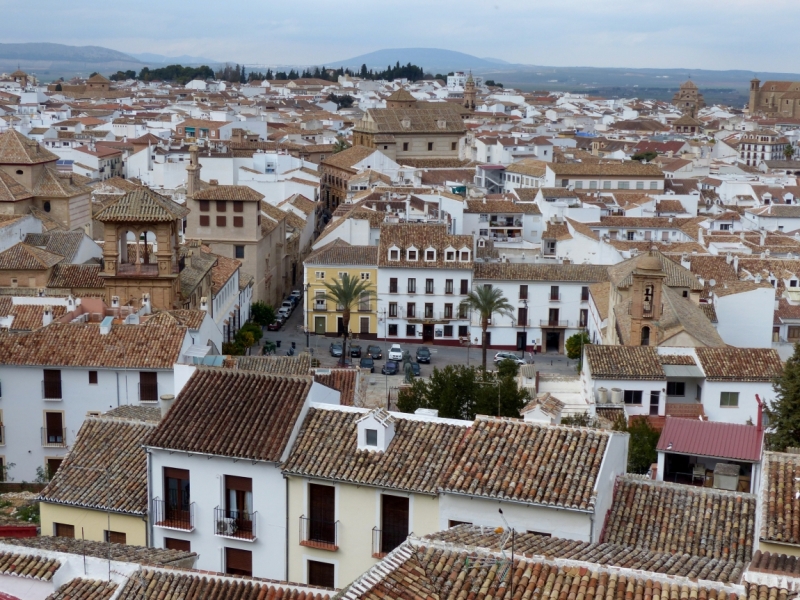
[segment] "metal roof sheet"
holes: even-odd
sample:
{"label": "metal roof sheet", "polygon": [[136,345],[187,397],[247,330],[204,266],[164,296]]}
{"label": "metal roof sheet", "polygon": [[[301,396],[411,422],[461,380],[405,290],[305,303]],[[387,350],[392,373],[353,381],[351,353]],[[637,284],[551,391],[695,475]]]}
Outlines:
{"label": "metal roof sheet", "polygon": [[684,377],[693,378],[704,378],[705,376],[701,368],[695,365],[661,365],[667,378],[673,378]]}
{"label": "metal roof sheet", "polygon": [[761,462],[763,431],[755,426],[667,417],[657,447],[658,452],[665,452],[715,457],[752,462]]}

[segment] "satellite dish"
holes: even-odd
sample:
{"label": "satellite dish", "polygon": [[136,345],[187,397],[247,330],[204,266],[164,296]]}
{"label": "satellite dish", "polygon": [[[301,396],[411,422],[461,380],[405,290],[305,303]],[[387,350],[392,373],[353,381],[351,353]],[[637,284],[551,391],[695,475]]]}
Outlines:
{"label": "satellite dish", "polygon": [[716,284],[715,278],[714,280],[713,278],[709,280],[709,285],[710,287],[714,287]]}

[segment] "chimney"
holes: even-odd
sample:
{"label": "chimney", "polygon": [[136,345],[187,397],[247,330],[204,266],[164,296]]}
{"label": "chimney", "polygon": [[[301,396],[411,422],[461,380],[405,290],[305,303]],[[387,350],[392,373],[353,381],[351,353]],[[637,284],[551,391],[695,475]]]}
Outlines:
{"label": "chimney", "polygon": [[170,394],[160,395],[160,405],[161,417],[163,420],[173,405],[175,401],[175,396]]}
{"label": "chimney", "polygon": [[42,322],[43,326],[46,326],[52,323],[52,310],[51,306],[45,306],[44,308]]}
{"label": "chimney", "polygon": [[703,230],[703,229],[700,225],[698,228],[698,237],[697,241],[699,245],[704,245]]}
{"label": "chimney", "polygon": [[218,184],[218,180],[216,179],[211,179],[209,182],[210,185],[213,186],[217,186]]}
{"label": "chimney", "polygon": [[741,231],[740,234],[740,239],[742,242],[746,241],[745,231]]}
{"label": "chimney", "polygon": [[208,301],[207,297],[201,297],[200,302],[200,310],[208,312]]}
{"label": "chimney", "polygon": [[763,431],[763,403],[758,394],[756,394],[756,400],[758,404],[757,428],[758,431]]}
{"label": "chimney", "polygon": [[73,312],[76,308],[76,301],[74,297],[70,295],[67,298],[67,312]]}
{"label": "chimney", "polygon": [[760,246],[764,246],[766,241],[766,231],[762,230],[760,233]]}
{"label": "chimney", "polygon": [[727,264],[731,264],[732,260],[732,256],[730,252],[727,252],[726,255],[726,262]]}
{"label": "chimney", "polygon": [[142,314],[151,314],[151,309],[150,294],[145,292],[142,297],[142,308],[145,309]]}
{"label": "chimney", "polygon": [[120,300],[119,296],[112,296],[111,300],[111,304],[112,308],[119,308],[120,306]]}

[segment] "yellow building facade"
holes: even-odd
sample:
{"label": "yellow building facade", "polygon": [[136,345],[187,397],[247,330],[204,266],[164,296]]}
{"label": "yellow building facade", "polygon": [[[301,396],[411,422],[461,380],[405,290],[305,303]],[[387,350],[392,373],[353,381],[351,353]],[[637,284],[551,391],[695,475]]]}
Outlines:
{"label": "yellow building facade", "polygon": [[75,506],[68,506],[42,501],[40,505],[40,512],[41,534],[45,536],[66,535],[71,531],[74,538],[100,542],[107,541],[142,546],[147,546],[147,521],[145,516],[131,515],[115,512],[107,512]]}
{"label": "yellow building facade", "polygon": [[368,283],[368,289],[372,291],[372,296],[365,295],[355,306],[351,307],[349,330],[354,339],[377,339],[379,318],[377,310],[377,246],[353,246],[338,240],[310,254],[304,262],[304,287],[305,291],[303,311],[306,316],[306,327],[316,335],[338,336],[344,333],[343,311],[333,302],[324,298],[328,290],[325,285],[342,279],[345,275]]}

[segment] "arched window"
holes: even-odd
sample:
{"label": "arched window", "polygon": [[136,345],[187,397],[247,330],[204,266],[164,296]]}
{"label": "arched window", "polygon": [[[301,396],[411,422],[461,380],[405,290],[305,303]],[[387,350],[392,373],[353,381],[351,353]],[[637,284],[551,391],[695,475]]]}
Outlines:
{"label": "arched window", "polygon": [[43,205],[44,211],[49,213],[51,210],[51,206],[50,201],[45,201]]}
{"label": "arched window", "polygon": [[24,175],[23,170],[19,169],[17,169],[16,172],[17,175]]}
{"label": "arched window", "polygon": [[640,346],[650,346],[650,327],[646,326],[641,328],[641,335]]}

